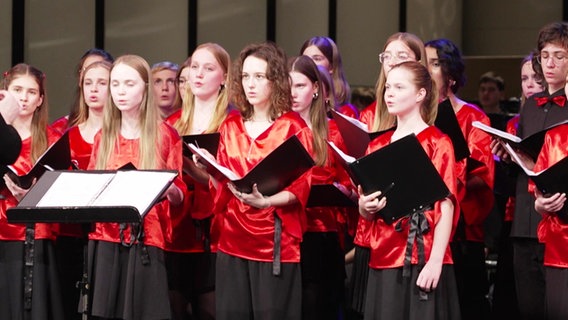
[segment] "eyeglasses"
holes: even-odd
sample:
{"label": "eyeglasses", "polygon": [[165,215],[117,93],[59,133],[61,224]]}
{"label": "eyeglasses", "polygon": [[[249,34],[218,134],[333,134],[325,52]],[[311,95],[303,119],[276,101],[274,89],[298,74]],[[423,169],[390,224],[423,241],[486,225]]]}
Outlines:
{"label": "eyeglasses", "polygon": [[557,52],[551,55],[547,51],[536,56],[537,61],[539,64],[546,63],[551,58],[555,65],[557,64],[561,64],[565,62],[567,57],[565,53],[561,52]]}
{"label": "eyeglasses", "polygon": [[389,52],[383,52],[379,54],[379,62],[382,64],[389,62],[391,59],[396,58],[396,60],[401,61],[406,61],[412,58],[410,56],[407,52],[397,52],[395,56]]}

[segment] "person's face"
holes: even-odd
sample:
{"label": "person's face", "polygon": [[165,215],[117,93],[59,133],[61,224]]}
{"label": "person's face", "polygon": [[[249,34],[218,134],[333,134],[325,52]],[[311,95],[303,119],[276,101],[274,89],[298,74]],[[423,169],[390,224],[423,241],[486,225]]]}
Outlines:
{"label": "person's face", "polygon": [[19,103],[20,107],[19,117],[24,117],[32,115],[36,110],[41,105],[43,101],[43,97],[40,93],[39,85],[36,81],[35,78],[29,75],[21,75],[23,76],[18,76],[12,80],[8,86],[8,90],[14,97]]}
{"label": "person's face", "polygon": [[165,109],[169,109],[174,103],[176,96],[177,92],[176,83],[176,72],[168,69],[164,69],[153,73],[153,84],[154,94],[156,98],[157,105],[161,108]]}
{"label": "person's face", "polygon": [[184,67],[181,71],[179,76],[178,83],[178,90],[179,90],[182,101],[185,102],[185,93],[188,88],[189,88],[188,84],[189,80],[189,67]]}
{"label": "person's face", "polygon": [[290,72],[291,84],[291,93],[293,101],[292,110],[298,113],[303,116],[308,115],[313,99],[314,94],[318,91],[318,87],[316,83],[311,82],[309,78],[302,73],[293,71],[294,72]]}
{"label": "person's face", "polygon": [[503,93],[499,90],[497,84],[491,81],[487,81],[480,84],[478,94],[480,103],[483,108],[493,107],[499,105],[500,101],[503,97]]}
{"label": "person's face", "polygon": [[443,73],[442,69],[437,52],[437,49],[432,47],[426,47],[426,53],[428,64],[428,70],[438,89],[440,94],[440,98],[446,97],[447,93],[443,91],[447,88],[443,78]]}
{"label": "person's face", "polygon": [[527,61],[522,65],[521,70],[521,83],[522,93],[525,98],[528,98],[534,94],[543,91],[544,87],[540,84],[537,81],[536,73],[534,72],[531,61]]}
{"label": "person's face", "polygon": [[540,60],[542,67],[544,78],[552,92],[564,87],[568,70],[568,53],[565,48],[558,45],[549,43],[544,46],[540,53]]}
{"label": "person's face", "polygon": [[85,101],[86,105],[91,109],[102,109],[105,103],[108,96],[108,87],[110,72],[106,68],[102,67],[95,67],[97,68],[92,68],[86,71],[84,76],[83,83],[83,94]]}
{"label": "person's face", "polygon": [[112,98],[114,103],[121,112],[139,111],[142,101],[146,91],[146,84],[137,71],[133,68],[125,64],[121,63],[113,67],[110,76],[110,89]]}
{"label": "person's face", "polygon": [[326,57],[319,49],[317,46],[313,45],[307,47],[302,54],[310,57],[316,64],[316,65],[321,66],[328,70],[331,74],[332,70],[332,65],[331,63]]}
{"label": "person's face", "polygon": [[206,100],[212,97],[216,97],[219,93],[221,85],[224,85],[226,73],[213,54],[208,49],[199,49],[193,53],[189,70],[189,85],[194,96],[204,100]]}
{"label": "person's face", "polygon": [[384,99],[389,113],[398,116],[403,116],[415,112],[420,112],[420,106],[425,96],[425,89],[416,87],[414,83],[412,83],[414,76],[410,71],[399,67],[391,70],[387,76],[385,87]]}
{"label": "person's face", "polygon": [[254,107],[264,108],[270,106],[270,97],[272,90],[271,85],[271,81],[267,79],[266,73],[268,63],[264,60],[253,56],[249,56],[244,60],[242,74],[242,85],[248,102]]}
{"label": "person's face", "polygon": [[394,40],[388,44],[383,53],[383,60],[382,64],[385,75],[391,70],[393,66],[399,63],[406,61],[416,61],[416,57],[414,53],[403,41],[399,40]]}

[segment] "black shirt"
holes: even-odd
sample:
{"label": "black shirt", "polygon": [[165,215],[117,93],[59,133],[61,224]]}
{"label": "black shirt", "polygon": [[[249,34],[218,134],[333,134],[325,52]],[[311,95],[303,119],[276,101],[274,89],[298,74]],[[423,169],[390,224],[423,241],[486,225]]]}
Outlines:
{"label": "black shirt", "polygon": [[[568,120],[568,102],[563,108],[551,102],[539,107],[536,103],[534,97],[553,97],[561,95],[565,95],[564,88],[550,95],[545,91],[538,93],[527,99],[520,113],[517,135],[521,138],[524,138],[562,121]],[[541,215],[534,210],[534,196],[528,192],[528,176],[523,173],[519,173],[516,186],[516,194],[515,211],[511,233],[511,237],[537,238],[537,226],[541,219]]]}

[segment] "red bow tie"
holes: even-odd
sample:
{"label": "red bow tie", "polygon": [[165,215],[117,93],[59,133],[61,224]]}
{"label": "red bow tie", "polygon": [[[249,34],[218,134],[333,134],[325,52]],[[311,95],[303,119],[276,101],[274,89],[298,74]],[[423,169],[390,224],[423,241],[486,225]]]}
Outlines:
{"label": "red bow tie", "polygon": [[548,103],[548,102],[552,102],[559,106],[559,107],[563,107],[565,104],[566,100],[566,96],[562,95],[558,95],[560,96],[550,97],[535,97],[536,102],[539,107],[544,105]]}

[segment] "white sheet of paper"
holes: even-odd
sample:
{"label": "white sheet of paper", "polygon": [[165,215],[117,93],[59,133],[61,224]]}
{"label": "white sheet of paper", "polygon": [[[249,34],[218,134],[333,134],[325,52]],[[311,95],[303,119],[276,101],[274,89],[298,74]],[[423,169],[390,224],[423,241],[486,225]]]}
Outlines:
{"label": "white sheet of paper", "polygon": [[92,204],[94,206],[132,206],[136,208],[141,215],[145,213],[146,209],[150,206],[162,189],[167,183],[175,178],[176,174],[171,172],[137,171],[133,170],[131,171],[118,171],[115,176],[103,192],[97,198]]}
{"label": "white sheet of paper", "polygon": [[37,204],[38,207],[65,207],[88,206],[95,196],[103,189],[110,179],[115,175],[114,173],[102,174],[95,174],[71,172],[62,172],[57,178],[48,191],[44,195]]}

